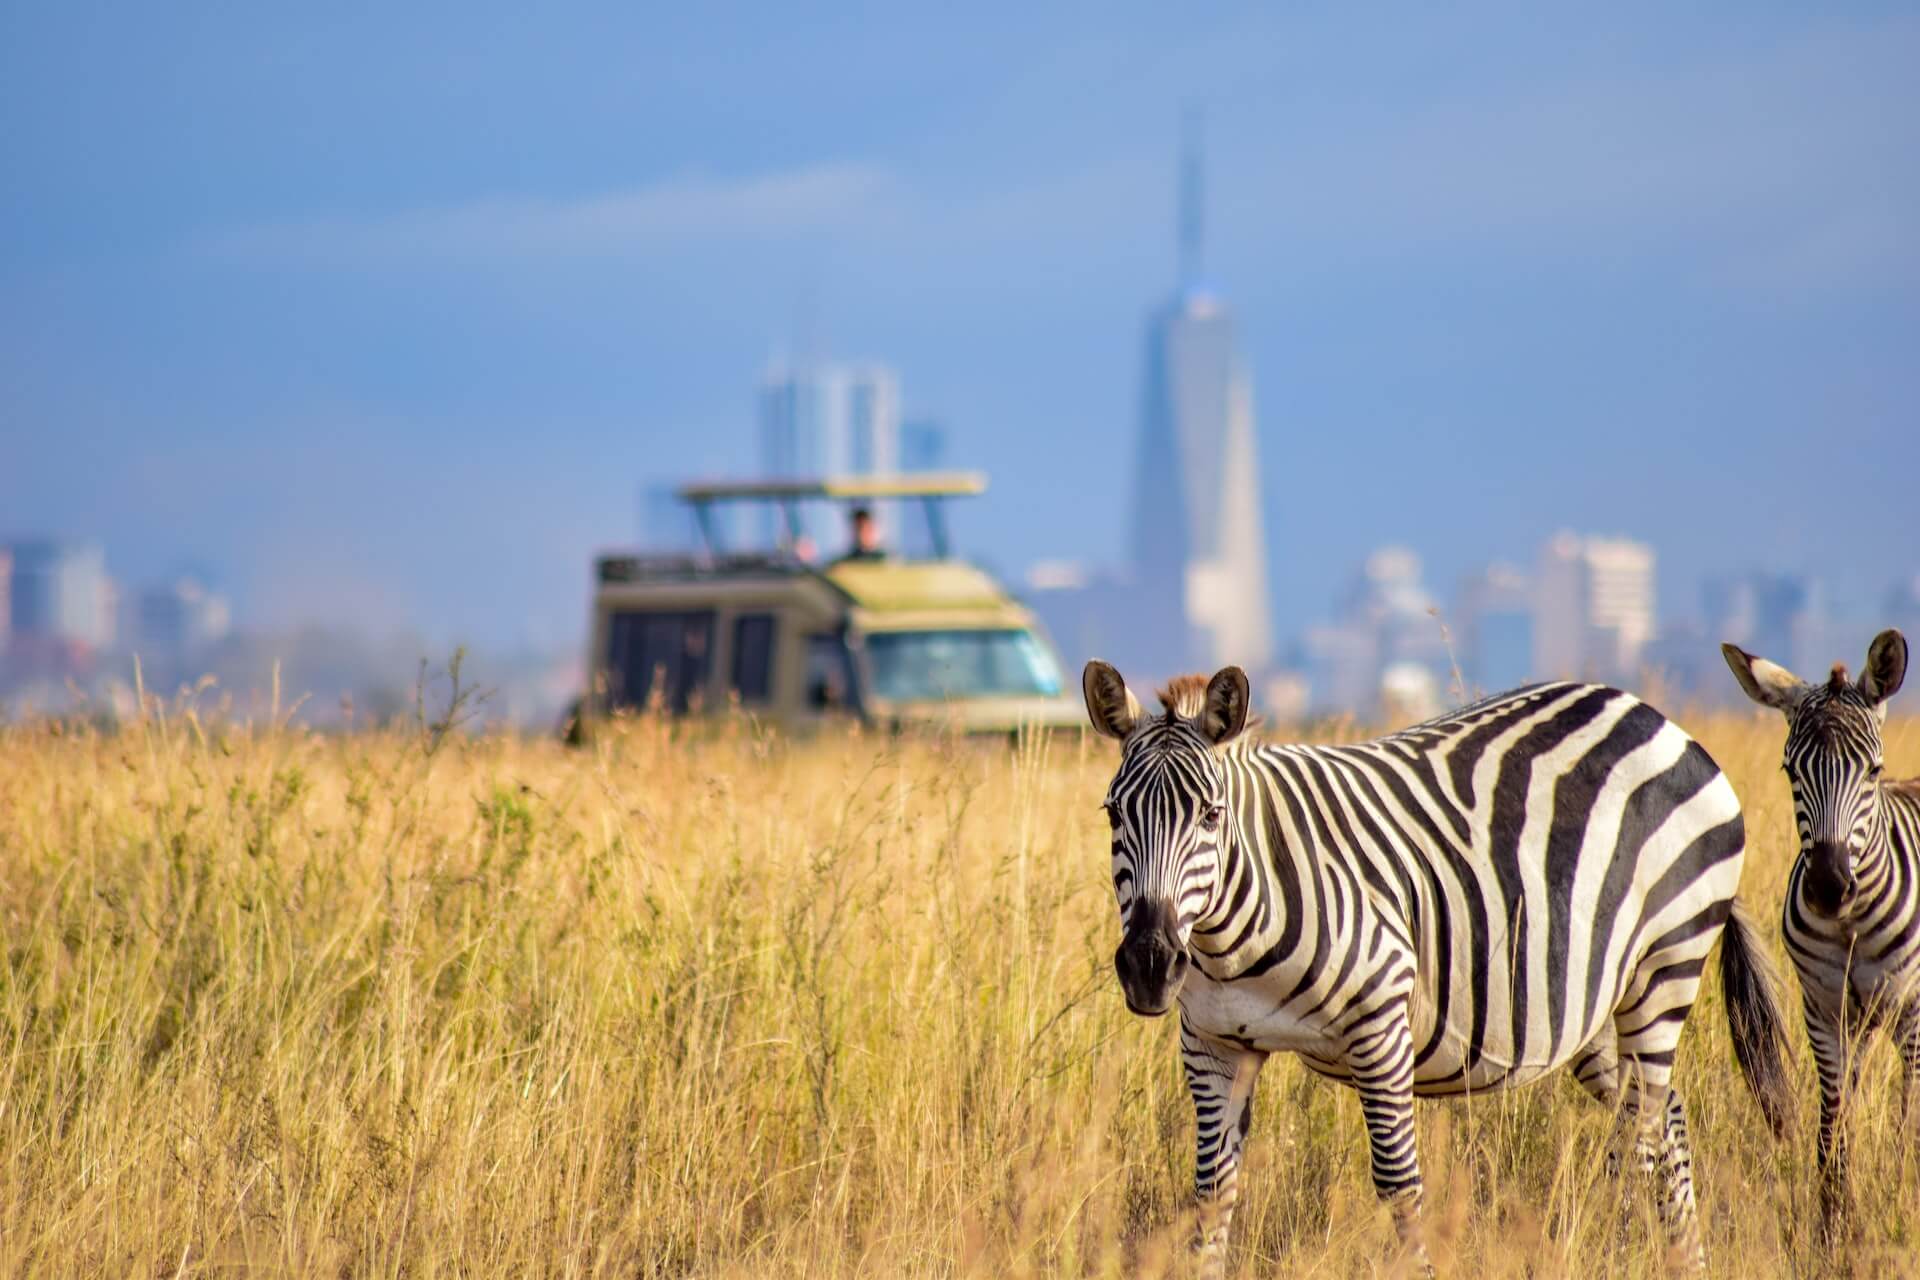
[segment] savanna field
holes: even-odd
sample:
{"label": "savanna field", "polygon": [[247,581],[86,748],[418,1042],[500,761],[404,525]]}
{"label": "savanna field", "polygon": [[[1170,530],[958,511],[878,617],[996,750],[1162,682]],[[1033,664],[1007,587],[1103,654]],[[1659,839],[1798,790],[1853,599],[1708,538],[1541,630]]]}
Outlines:
{"label": "savanna field", "polygon": [[[1100,801],[1114,760],[1110,743],[1073,734],[1019,746],[850,735],[797,744],[739,720],[692,730],[634,721],[574,750],[548,740],[403,729],[325,736],[274,719],[215,718],[176,704],[114,731],[27,723],[0,729],[0,1273],[12,1276],[1160,1276],[1186,1270],[1193,1124],[1170,1021],[1127,1015],[1110,968],[1117,932]],[[1430,1241],[1443,1276],[1652,1276],[1663,1263],[1649,1197],[1635,1193],[1626,1222],[1601,1166],[1613,1119],[1563,1077],[1517,1092],[1420,1110]],[[1778,940],[1777,907],[1795,848],[1777,715],[1678,715],[1730,774],[1748,812],[1745,888],[1783,970],[1802,1113],[1792,1142],[1773,1145],[1732,1061],[1715,965],[1690,1025],[1678,1074],[1690,1106],[1700,1201],[1714,1275],[1815,1274],[1812,1071]],[[1373,1200],[1357,1103],[1282,1056],[1263,1075],[1230,1255],[1232,1274],[1342,1277],[1393,1274],[1392,1226]],[[1894,1054],[1883,1040],[1870,1055],[1854,1123],[1859,1275],[1920,1275],[1920,1169],[1902,1131]],[[1888,726],[1888,774],[1920,774],[1920,721]]]}

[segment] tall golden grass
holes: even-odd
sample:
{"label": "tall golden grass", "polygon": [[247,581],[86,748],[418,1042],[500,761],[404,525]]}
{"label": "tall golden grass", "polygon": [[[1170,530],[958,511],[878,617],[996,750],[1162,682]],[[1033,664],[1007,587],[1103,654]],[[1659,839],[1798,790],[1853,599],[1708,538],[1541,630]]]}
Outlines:
{"label": "tall golden grass", "polygon": [[[1192,1124],[1169,1021],[1131,1018],[1109,974],[1116,931],[1099,800],[1113,764],[1107,744],[1074,736],[1006,748],[854,735],[796,744],[738,722],[696,730],[640,722],[610,729],[583,752],[513,736],[319,735],[283,725],[211,724],[177,707],[111,732],[27,725],[0,729],[0,1273],[31,1276],[997,1276],[1181,1274],[1187,1265]],[[1434,1258],[1445,1273],[1476,1276],[1655,1275],[1663,1262],[1647,1196],[1615,1194],[1600,1170],[1612,1118],[1562,1080],[1420,1112]],[[1230,1264],[1237,1275],[1367,1276],[1392,1270],[1391,1225],[1370,1194],[1362,1127],[1353,1097],[1276,1058],[1262,1083]],[[1768,1276],[1813,1268],[1810,1065],[1800,1047],[1801,1135],[1774,1147],[1733,1066],[1716,982],[1710,981],[1682,1048],[1703,1216],[1716,1275]],[[1862,1263],[1878,1274],[1915,1274],[1917,1171],[1900,1123],[1894,1059],[1883,1043],[1872,1055],[1854,1122]],[[1794,849],[1777,720],[1736,716],[1690,721],[1747,803],[1747,896],[1772,920]],[[1890,766],[1920,772],[1920,726],[1890,728]]]}

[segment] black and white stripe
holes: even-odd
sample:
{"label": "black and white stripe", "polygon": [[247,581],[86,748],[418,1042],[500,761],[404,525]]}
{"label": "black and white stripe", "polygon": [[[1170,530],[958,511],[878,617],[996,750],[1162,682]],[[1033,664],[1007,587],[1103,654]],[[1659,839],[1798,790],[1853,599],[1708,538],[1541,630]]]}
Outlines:
{"label": "black and white stripe", "polygon": [[1920,781],[1885,782],[1881,727],[1886,703],[1903,683],[1909,648],[1898,630],[1876,637],[1857,683],[1838,665],[1824,684],[1808,685],[1780,666],[1728,644],[1722,650],[1744,690],[1758,702],[1781,710],[1789,721],[1783,764],[1791,787],[1800,852],[1790,875],[1783,911],[1784,938],[1802,988],[1805,1023],[1819,1073],[1820,1115],[1817,1148],[1821,1177],[1823,1229],[1833,1231],[1848,1205],[1845,1115],[1867,1036],[1890,1025],[1902,1058],[1907,1109],[1920,1085]]}
{"label": "black and white stripe", "polygon": [[1653,709],[1618,690],[1579,684],[1537,684],[1381,739],[1347,746],[1249,745],[1244,738],[1247,681],[1238,668],[1177,681],[1161,694],[1165,713],[1145,716],[1112,667],[1091,662],[1083,682],[1094,727],[1124,745],[1106,801],[1123,938],[1115,961],[1130,1008],[1151,1015],[1180,1005],[1182,1053],[1197,1112],[1202,1274],[1219,1275],[1256,1076],[1271,1052],[1294,1051],[1316,1072],[1357,1090],[1369,1135],[1374,1182],[1406,1241],[1418,1251],[1421,1184],[1411,1100],[1511,1088],[1568,1064],[1594,1097],[1623,1104],[1616,1151],[1630,1138],[1640,1165],[1663,1178],[1662,1212],[1676,1242],[1700,1259],[1683,1103],[1670,1085],[1675,1050],[1712,944],[1725,934],[1721,964],[1743,1065],[1775,1124],[1786,1114],[1777,1007],[1735,900],[1745,846],[1741,810],[1729,783],[1699,745]]}

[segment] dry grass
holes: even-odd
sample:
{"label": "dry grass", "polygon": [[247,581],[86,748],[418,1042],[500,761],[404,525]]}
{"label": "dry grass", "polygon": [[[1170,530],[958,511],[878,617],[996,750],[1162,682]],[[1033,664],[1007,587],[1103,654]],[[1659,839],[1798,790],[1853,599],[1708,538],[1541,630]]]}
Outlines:
{"label": "dry grass", "polygon": [[[0,729],[0,1271],[12,1275],[1135,1275],[1182,1270],[1192,1127],[1169,1022],[1130,1018],[1109,975],[1115,932],[1098,800],[1112,764],[1103,744],[1067,739],[1021,751],[855,737],[796,746],[736,724],[694,737],[634,724],[582,752],[507,737],[315,736],[293,729],[206,726],[179,711],[112,734]],[[1566,1080],[1421,1114],[1437,1261],[1457,1275],[1644,1275],[1660,1268],[1645,1207],[1623,1228],[1598,1158],[1612,1122]],[[1391,1228],[1372,1202],[1354,1099],[1277,1059],[1263,1081],[1232,1259],[1238,1274],[1371,1275],[1387,1269]],[[1812,1262],[1808,1140],[1773,1149],[1732,1065],[1716,982],[1710,984],[1683,1051],[1702,1200],[1716,1274],[1785,1275]],[[1914,1274],[1916,1169],[1898,1127],[1892,1056],[1879,1047],[1855,1124],[1865,1269]],[[1792,852],[1776,722],[1738,717],[1695,721],[1747,802],[1752,843],[1745,890],[1771,920]],[[1891,765],[1920,773],[1920,726],[1891,730]]]}

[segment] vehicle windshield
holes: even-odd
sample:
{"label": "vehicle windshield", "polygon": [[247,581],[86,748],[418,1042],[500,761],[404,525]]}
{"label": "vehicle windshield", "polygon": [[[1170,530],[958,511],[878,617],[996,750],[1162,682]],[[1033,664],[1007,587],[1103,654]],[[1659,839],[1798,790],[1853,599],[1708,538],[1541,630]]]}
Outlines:
{"label": "vehicle windshield", "polygon": [[1000,630],[948,630],[868,634],[864,644],[873,695],[893,701],[1059,695],[1062,677],[1051,655],[1031,632],[1021,629]]}

